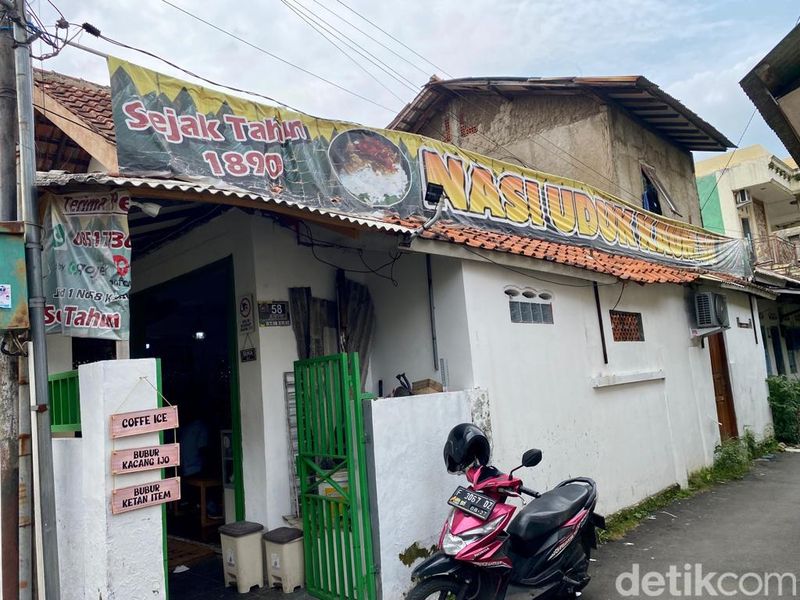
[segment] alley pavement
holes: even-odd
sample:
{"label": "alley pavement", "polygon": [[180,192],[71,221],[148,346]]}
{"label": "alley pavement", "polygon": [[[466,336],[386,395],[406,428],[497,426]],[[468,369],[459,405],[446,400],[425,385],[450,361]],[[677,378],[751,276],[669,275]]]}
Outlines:
{"label": "alley pavement", "polygon": [[[582,594],[582,600],[615,600],[621,598],[652,598],[669,599],[704,598],[763,599],[800,598],[800,583],[795,595],[790,576],[800,581],[800,454],[784,453],[771,460],[757,460],[754,469],[742,480],[719,485],[711,490],[677,502],[654,514],[622,540],[601,545],[591,564],[592,581]],[[170,575],[170,600],[205,600],[235,598],[309,600],[309,596],[302,590],[286,596],[278,590],[255,589],[247,595],[239,595],[233,587],[224,589],[221,560],[216,556],[183,573]],[[634,574],[638,567],[638,577],[624,575],[620,590],[616,589],[619,575]],[[710,573],[735,575],[721,581]],[[760,594],[754,594],[760,583],[765,584]],[[674,579],[671,590],[669,576],[671,567]],[[766,581],[764,573],[776,575]]]}
{"label": "alley pavement", "polygon": [[225,587],[221,556],[215,556],[193,566],[188,570],[181,573],[171,573],[169,581],[169,600],[218,600],[238,598],[250,600],[314,600],[302,588],[290,594],[285,594],[279,589],[258,588],[254,587],[249,593],[239,594],[235,586]]}
{"label": "alley pavement", "polygon": [[[792,582],[800,579],[800,453],[783,453],[770,460],[759,459],[751,472],[742,480],[719,485],[712,490],[675,503],[647,519],[623,540],[606,544],[599,548],[591,565],[592,580],[583,593],[582,600],[608,600],[620,598],[732,598],[736,600],[747,598],[800,598],[800,582],[794,591]],[[617,584],[618,576],[627,573],[632,575],[622,577],[619,590]]]}

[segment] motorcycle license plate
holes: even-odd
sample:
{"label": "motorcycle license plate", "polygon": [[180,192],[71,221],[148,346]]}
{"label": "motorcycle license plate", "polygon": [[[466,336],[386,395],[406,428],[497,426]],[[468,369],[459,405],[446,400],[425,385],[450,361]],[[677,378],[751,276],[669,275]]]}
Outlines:
{"label": "motorcycle license plate", "polygon": [[496,501],[482,494],[467,489],[460,485],[449,498],[448,504],[461,510],[482,520],[486,520],[488,518],[496,504]]}

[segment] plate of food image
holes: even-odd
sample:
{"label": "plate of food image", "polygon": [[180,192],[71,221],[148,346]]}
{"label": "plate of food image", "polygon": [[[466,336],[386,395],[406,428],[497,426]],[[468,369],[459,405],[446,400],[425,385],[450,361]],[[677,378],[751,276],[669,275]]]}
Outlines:
{"label": "plate of food image", "polygon": [[339,181],[348,193],[366,205],[372,207],[389,207],[402,201],[409,192],[411,185],[411,172],[409,163],[398,146],[384,136],[374,131],[362,129],[354,129],[340,133],[331,141],[328,152],[329,161]]}

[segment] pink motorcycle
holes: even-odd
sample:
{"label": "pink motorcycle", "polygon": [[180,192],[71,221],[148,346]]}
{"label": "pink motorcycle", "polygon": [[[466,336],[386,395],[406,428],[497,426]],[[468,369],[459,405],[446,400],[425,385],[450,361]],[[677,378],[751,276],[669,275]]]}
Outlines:
{"label": "pink motorcycle", "polygon": [[[577,597],[590,580],[588,569],[591,550],[597,547],[596,527],[605,528],[604,518],[594,513],[597,500],[596,484],[589,478],[576,478],[565,481],[546,493],[540,494],[523,486],[521,480],[512,475],[518,468],[535,466],[542,461],[542,451],[535,449],[525,451],[520,465],[507,474],[489,465],[490,447],[485,434],[474,425],[465,423],[457,426],[451,431],[444,449],[444,457],[449,473],[465,473],[470,487],[458,486],[447,503],[453,506],[439,539],[439,550],[415,568],[411,577],[416,583],[406,600],[511,600]],[[517,507],[505,501],[523,495],[533,498],[514,516]]]}

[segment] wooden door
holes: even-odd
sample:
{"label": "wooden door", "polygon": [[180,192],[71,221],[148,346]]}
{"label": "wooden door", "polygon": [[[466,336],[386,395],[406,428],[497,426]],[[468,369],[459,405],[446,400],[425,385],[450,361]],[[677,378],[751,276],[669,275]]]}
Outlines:
{"label": "wooden door", "polygon": [[728,364],[725,347],[723,333],[718,333],[708,337],[711,362],[715,399],[721,438],[723,440],[738,437],[738,431],[728,368]]}

